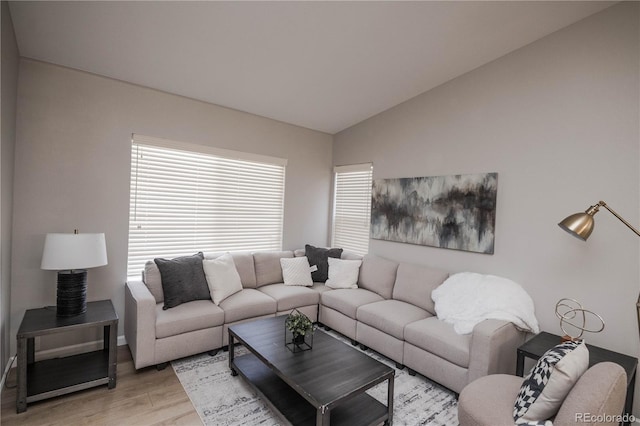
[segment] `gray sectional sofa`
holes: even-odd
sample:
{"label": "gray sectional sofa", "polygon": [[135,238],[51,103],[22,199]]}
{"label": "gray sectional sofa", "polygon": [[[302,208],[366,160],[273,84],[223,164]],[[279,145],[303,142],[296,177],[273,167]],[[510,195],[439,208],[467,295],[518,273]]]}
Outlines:
{"label": "gray sectional sofa", "polygon": [[[308,287],[284,285],[279,258],[305,254],[304,250],[276,252],[233,253],[233,260],[241,278],[243,289],[224,300],[217,306],[210,300],[192,301],[163,311],[162,289],[159,272],[152,262],[147,263],[142,281],[127,281],[125,299],[125,335],[137,369],[160,364],[179,358],[228,346],[228,325],[265,317],[286,314],[295,308],[311,318],[351,339],[353,344],[360,343],[395,361],[399,367],[407,366],[411,373],[417,372],[459,393],[465,385],[479,377],[496,373],[515,373],[516,348],[525,341],[525,334],[508,321],[486,320],[476,326],[470,335],[458,335],[451,325],[437,319],[430,292],[448,278],[448,273],[437,269],[389,260],[373,255],[364,256],[360,270],[357,289],[330,289],[320,282]],[[344,252],[342,258],[352,259],[358,256]],[[205,254],[205,258],[215,258],[221,254]]]}

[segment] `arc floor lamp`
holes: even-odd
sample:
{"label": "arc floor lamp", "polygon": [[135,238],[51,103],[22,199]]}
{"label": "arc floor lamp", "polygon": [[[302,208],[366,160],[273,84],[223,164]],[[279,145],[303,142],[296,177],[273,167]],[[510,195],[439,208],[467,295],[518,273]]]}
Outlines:
{"label": "arc floor lamp", "polygon": [[[604,207],[637,235],[640,237],[640,231],[634,227],[606,204],[604,201],[600,201],[595,205],[591,206],[583,213],[577,213],[569,216],[560,222],[558,225],[570,234],[584,241],[591,235],[594,227],[594,215],[598,212],[600,207]],[[640,294],[636,303],[638,323],[639,331],[640,329]]]}

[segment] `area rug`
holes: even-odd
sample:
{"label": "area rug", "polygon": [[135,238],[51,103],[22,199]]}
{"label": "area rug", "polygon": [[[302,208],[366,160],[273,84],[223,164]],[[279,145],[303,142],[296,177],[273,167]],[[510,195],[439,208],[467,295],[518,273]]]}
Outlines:
{"label": "area rug", "polygon": [[[208,426],[223,426],[258,425],[273,426],[286,424],[256,394],[248,384],[239,376],[233,377],[230,373],[228,362],[228,352],[220,352],[214,357],[202,354],[173,361],[172,366],[204,424]],[[406,370],[396,369],[394,388],[394,424],[410,426],[419,425],[440,425],[445,426],[458,425],[457,414],[457,401],[454,393],[418,375],[410,376]],[[387,384],[384,382],[366,392],[386,405]],[[366,354],[390,366],[395,368],[395,363],[371,350],[365,350]],[[236,346],[236,354],[246,354],[246,348]],[[345,341],[343,337],[331,332],[332,337]]]}

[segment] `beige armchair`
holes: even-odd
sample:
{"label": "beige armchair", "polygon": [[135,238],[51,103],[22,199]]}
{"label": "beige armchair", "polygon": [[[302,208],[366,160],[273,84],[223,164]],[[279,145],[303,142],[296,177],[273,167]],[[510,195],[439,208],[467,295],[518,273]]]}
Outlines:
{"label": "beige armchair", "polygon": [[[609,362],[601,362],[589,368],[578,381],[565,399],[553,421],[554,426],[571,425],[617,425],[621,419],[626,394],[627,382],[626,374],[623,368],[617,364]],[[460,426],[489,426],[514,425],[513,412],[515,400],[523,381],[522,377],[500,374],[481,377],[467,385],[459,395],[458,406],[458,415]]]}

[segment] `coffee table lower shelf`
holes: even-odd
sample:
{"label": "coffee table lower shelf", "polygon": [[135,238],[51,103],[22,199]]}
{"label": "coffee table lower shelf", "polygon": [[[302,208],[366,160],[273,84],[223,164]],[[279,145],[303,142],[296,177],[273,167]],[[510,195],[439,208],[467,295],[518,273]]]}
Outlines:
{"label": "coffee table lower shelf", "polygon": [[[252,353],[233,358],[233,369],[239,374],[258,392],[265,402],[293,425],[316,425],[316,416],[317,410],[306,400],[279,377]],[[362,393],[352,398],[331,410],[331,425],[343,425],[347,426],[364,425],[378,425],[383,423],[388,419],[387,407],[366,393]]]}

